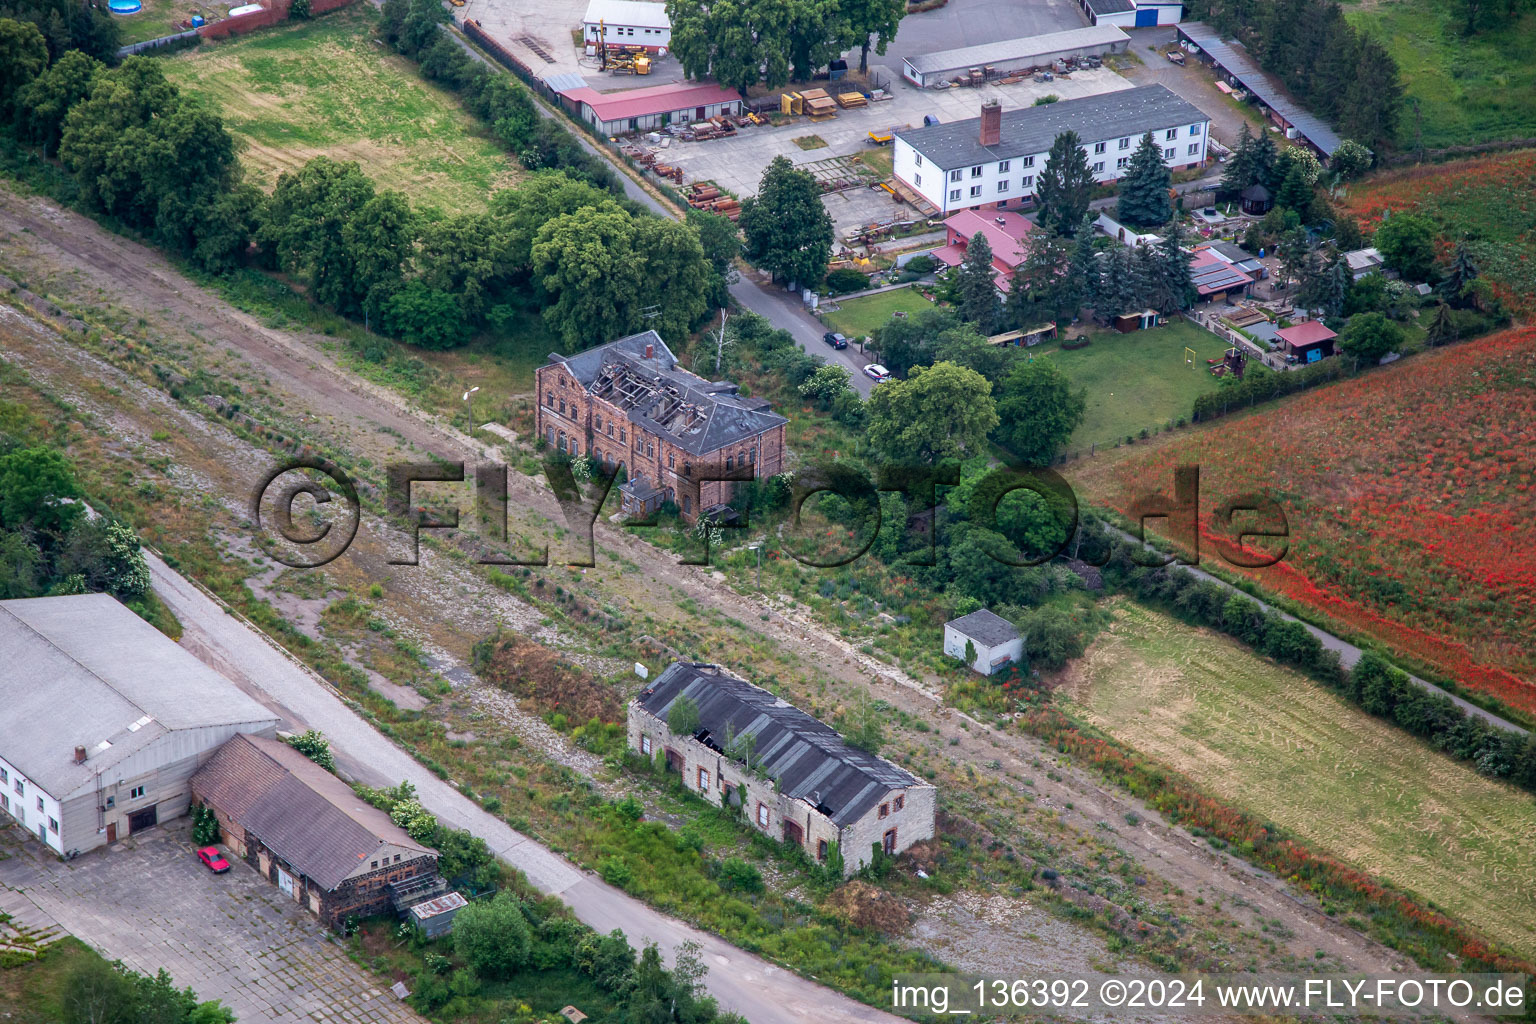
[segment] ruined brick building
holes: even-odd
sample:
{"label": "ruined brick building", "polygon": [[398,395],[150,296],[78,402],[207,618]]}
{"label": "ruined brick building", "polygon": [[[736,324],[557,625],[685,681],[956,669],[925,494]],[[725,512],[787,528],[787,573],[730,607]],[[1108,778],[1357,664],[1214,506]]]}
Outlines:
{"label": "ruined brick building", "polygon": [[[669,666],[629,705],[628,746],[648,758],[664,757],[668,769],[682,773],[684,786],[715,805],[739,808],[747,820],[770,836],[802,847],[816,861],[825,862],[835,842],[850,875],[870,860],[876,845],[892,856],[935,835],[936,788],[885,759],[847,744],[834,729],[767,691],[714,665],[678,661]],[[675,734],[670,726],[672,709],[685,697],[698,709],[698,724],[690,734]]]}
{"label": "ruined brick building", "polygon": [[584,454],[608,470],[623,468],[622,510],[629,515],[647,515],[667,500],[676,503],[685,521],[695,521],[701,512],[731,505],[736,479],[761,480],[784,471],[786,418],[774,413],[766,399],[741,397],[738,386],[725,381],[711,382],[679,366],[677,359],[655,331],[646,331],[570,356],[550,353],[549,362],[535,371],[538,401],[534,427],[552,450],[575,457]]}

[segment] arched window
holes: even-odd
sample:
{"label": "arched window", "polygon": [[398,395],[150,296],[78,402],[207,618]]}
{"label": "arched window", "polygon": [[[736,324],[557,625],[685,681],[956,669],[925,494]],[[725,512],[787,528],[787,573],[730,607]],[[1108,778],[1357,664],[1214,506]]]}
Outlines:
{"label": "arched window", "polygon": [[547,429],[547,443],[553,446],[555,443],[555,430],[552,426]]}
{"label": "arched window", "polygon": [[685,477],[691,477],[691,463],[685,462],[683,468],[683,473]]}
{"label": "arched window", "polygon": [[734,460],[732,456],[727,456],[726,461],[726,468],[729,472],[729,470],[733,469]]}
{"label": "arched window", "polygon": [[567,441],[565,431],[560,431],[558,437],[557,450],[563,453],[567,450]]}
{"label": "arched window", "polygon": [[547,407],[554,408],[555,404],[554,394],[552,390],[551,391],[547,391],[546,402]]}
{"label": "arched window", "polygon": [[595,418],[595,429],[601,431],[603,425],[601,416],[597,415]]}
{"label": "arched window", "polygon": [[686,514],[691,513],[691,497],[688,495],[684,495],[682,499],[682,511]]}

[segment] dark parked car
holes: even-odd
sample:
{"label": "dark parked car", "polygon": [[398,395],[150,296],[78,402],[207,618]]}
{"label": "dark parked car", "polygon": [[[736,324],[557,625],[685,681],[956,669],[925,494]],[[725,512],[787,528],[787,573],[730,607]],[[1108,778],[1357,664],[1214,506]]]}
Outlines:
{"label": "dark parked car", "polygon": [[848,348],[848,341],[843,334],[836,332],[829,332],[824,334],[824,342],[835,349],[841,350]]}

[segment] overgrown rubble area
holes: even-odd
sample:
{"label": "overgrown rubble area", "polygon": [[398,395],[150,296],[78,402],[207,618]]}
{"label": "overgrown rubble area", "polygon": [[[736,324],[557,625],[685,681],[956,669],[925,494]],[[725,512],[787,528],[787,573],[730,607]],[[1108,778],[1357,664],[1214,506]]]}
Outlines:
{"label": "overgrown rubble area", "polygon": [[[1035,740],[935,704],[937,681],[877,663],[787,598],[764,603],[735,592],[705,569],[677,565],[677,555],[599,521],[595,567],[497,570],[475,565],[450,536],[422,536],[420,566],[390,565],[401,537],[367,489],[357,542],[316,580],[280,571],[248,539],[251,485],[280,455],[316,451],[378,483],[389,460],[528,458],[528,451],[474,440],[345,369],[334,338],[267,326],[187,279],[154,253],[45,202],[0,191],[0,270],[54,305],[58,316],[0,307],[0,397],[31,409],[75,459],[84,481],[178,567],[219,594],[317,669],[383,730],[496,814],[656,905],[866,1000],[881,999],[891,971],[941,962],[960,968],[998,969],[997,950],[975,949],[974,932],[986,906],[1008,908],[995,930],[1025,963],[1030,943],[1060,951],[1055,971],[1152,965],[1166,969],[1328,968],[1383,972],[1404,967],[1403,958],[1340,923],[1278,880],[1209,847]],[[638,687],[632,663],[660,664],[647,637],[773,685],[805,709],[831,720],[855,707],[878,707],[889,723],[885,755],[936,783],[943,797],[940,834],[879,880],[838,885],[723,812],[707,808],[624,756],[623,705]],[[559,539],[564,521],[546,485],[515,470],[511,473],[513,533]],[[432,500],[473,500],[442,487]],[[738,859],[753,872],[721,869]]]}

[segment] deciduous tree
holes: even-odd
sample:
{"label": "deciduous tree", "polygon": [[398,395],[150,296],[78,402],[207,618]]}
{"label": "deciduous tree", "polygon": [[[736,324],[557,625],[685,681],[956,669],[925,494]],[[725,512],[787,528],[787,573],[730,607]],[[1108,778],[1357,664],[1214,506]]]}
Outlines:
{"label": "deciduous tree", "polygon": [[1406,281],[1425,281],[1433,271],[1435,259],[1435,228],[1428,219],[1417,214],[1398,212],[1384,220],[1376,232],[1372,243],[1380,251],[1387,266],[1399,272]]}
{"label": "deciduous tree", "polygon": [[1053,360],[1039,359],[1017,364],[999,386],[997,402],[998,427],[995,435],[1003,445],[1026,465],[1048,466],[1082,421],[1086,410],[1086,390],[1075,388]]}
{"label": "deciduous tree", "polygon": [[808,285],[819,280],[825,271],[834,237],[832,221],[821,201],[814,177],[808,172],[795,169],[785,157],[775,158],[765,171],[757,194],[744,201],[739,222],[745,238],[744,252],[748,260],[772,273],[775,278]]}
{"label": "deciduous tree", "polygon": [[1381,313],[1370,312],[1359,314],[1351,318],[1340,335],[1339,346],[1342,351],[1362,359],[1374,361],[1400,347],[1404,339],[1403,330]]}
{"label": "deciduous tree", "polygon": [[873,450],[883,458],[897,464],[931,464],[948,459],[962,459],[985,449],[986,437],[998,423],[990,382],[973,370],[943,361],[928,367],[913,367],[907,380],[892,380],[875,388],[867,405],[868,425],[866,435]]}

